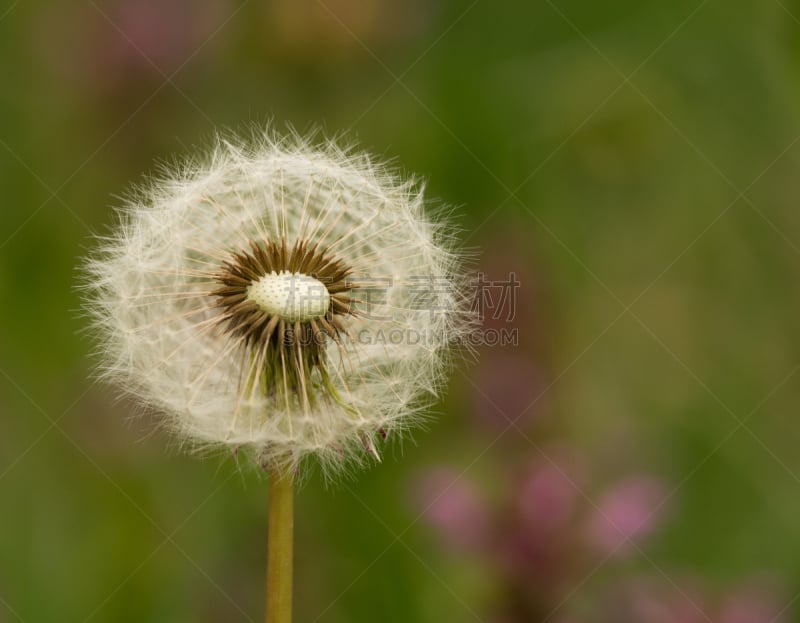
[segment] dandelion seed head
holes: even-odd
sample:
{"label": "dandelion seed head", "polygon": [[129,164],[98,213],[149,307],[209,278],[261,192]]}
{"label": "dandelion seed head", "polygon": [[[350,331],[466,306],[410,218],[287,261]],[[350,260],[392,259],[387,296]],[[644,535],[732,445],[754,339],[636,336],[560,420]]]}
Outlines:
{"label": "dandelion seed head", "polygon": [[[308,456],[332,470],[376,456],[383,438],[411,429],[441,390],[452,348],[470,328],[467,290],[459,281],[463,256],[456,246],[454,231],[444,218],[432,218],[425,210],[422,184],[401,178],[363,153],[340,148],[330,140],[316,146],[295,134],[283,139],[268,131],[249,141],[218,140],[208,156],[170,169],[135,193],[119,211],[119,223],[87,262],[88,308],[100,339],[100,375],[120,385],[143,404],[164,414],[171,429],[192,448],[224,447],[249,450],[257,463],[293,469]],[[403,339],[385,339],[389,332]]]}

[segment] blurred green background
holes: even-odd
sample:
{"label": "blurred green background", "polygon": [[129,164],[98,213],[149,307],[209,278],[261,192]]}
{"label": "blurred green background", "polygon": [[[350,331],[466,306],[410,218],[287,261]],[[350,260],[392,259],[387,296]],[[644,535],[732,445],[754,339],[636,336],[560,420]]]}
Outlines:
{"label": "blurred green background", "polygon": [[262,619],[267,500],[265,479],[236,471],[231,460],[186,458],[111,389],[90,384],[91,342],[83,336],[76,268],[96,234],[112,223],[116,197],[154,166],[207,143],[217,127],[239,129],[270,120],[347,136],[428,181],[427,193],[458,208],[466,244],[481,250],[477,268],[496,280],[517,275],[516,316],[488,324],[518,329],[519,345],[483,348],[477,364],[460,369],[428,430],[390,448],[384,463],[332,487],[312,477],[297,497],[296,621],[383,621],[763,623],[800,620],[800,377],[798,169],[800,158],[800,0],[589,1],[283,0],[275,2],[112,0],[29,2],[6,0],[0,7],[0,613],[0,621],[258,621]]}

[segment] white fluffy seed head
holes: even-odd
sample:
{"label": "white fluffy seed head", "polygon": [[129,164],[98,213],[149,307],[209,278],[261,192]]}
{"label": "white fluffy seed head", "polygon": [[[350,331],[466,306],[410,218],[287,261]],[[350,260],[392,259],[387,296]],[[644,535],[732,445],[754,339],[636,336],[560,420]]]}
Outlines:
{"label": "white fluffy seed head", "polygon": [[[208,156],[188,162],[139,190],[119,212],[120,222],[87,262],[88,308],[99,336],[102,376],[116,382],[145,405],[162,413],[179,438],[196,448],[221,447],[248,451],[258,464],[294,469],[306,457],[315,457],[330,472],[378,453],[383,440],[410,429],[441,389],[453,346],[471,329],[467,289],[459,279],[462,259],[451,226],[426,214],[420,184],[402,180],[364,154],[342,149],[329,141],[318,147],[295,135],[282,139],[267,131],[249,141],[218,141]],[[230,328],[230,314],[211,293],[220,287],[219,271],[237,253],[252,252],[254,242],[279,246],[282,240],[289,246],[301,240],[341,262],[358,286],[353,291],[318,295],[320,284],[311,271],[297,275],[294,270],[252,276],[246,298],[266,313],[284,318],[287,329],[309,327],[308,331],[326,338],[311,358],[280,340],[255,346],[244,332]],[[254,315],[252,326],[268,336],[271,326]],[[341,311],[345,294],[351,308]]]}
{"label": "white fluffy seed head", "polygon": [[298,273],[291,273],[287,271],[276,272],[272,271],[251,284],[247,289],[247,296],[263,310],[269,314],[280,317],[292,322],[298,321],[302,323],[324,316],[330,307],[330,295],[324,284],[316,278]]}

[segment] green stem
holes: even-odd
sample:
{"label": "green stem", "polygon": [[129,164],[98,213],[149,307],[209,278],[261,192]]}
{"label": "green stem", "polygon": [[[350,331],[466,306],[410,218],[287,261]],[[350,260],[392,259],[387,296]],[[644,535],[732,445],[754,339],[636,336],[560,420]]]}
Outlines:
{"label": "green stem", "polygon": [[274,469],[270,472],[269,485],[270,486],[267,569],[266,623],[291,623],[292,603],[293,534],[293,475]]}

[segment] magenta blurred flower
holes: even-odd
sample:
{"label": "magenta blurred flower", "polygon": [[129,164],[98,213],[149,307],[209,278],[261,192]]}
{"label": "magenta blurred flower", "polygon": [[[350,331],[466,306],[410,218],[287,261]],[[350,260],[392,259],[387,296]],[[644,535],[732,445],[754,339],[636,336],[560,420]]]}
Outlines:
{"label": "magenta blurred flower", "polygon": [[225,8],[225,2],[198,2],[194,0],[121,0],[105,9],[116,28],[108,24],[109,47],[107,51],[114,56],[114,60],[121,66],[142,66],[153,71],[150,61],[160,70],[168,73],[176,69],[187,60],[214,30],[224,17],[220,10]]}
{"label": "magenta blurred flower", "polygon": [[363,42],[373,47],[420,35],[430,27],[436,15],[441,9],[442,2],[430,0],[409,0],[400,4],[389,0],[328,0],[324,3],[313,0],[274,0],[264,4],[263,39],[265,46],[274,46],[280,53],[309,61],[326,62],[361,50],[359,44]]}
{"label": "magenta blurred flower", "polygon": [[120,87],[146,80],[163,82],[165,76],[177,71],[214,38],[214,34],[232,10],[227,0],[219,2],[184,0],[113,0],[106,3],[85,5],[80,12],[58,6],[43,8],[32,41],[51,68],[66,79],[103,91],[115,91]]}
{"label": "magenta blurred flower", "polygon": [[742,587],[738,590],[732,591],[721,600],[719,618],[719,623],[780,623],[784,620],[783,613],[788,603],[779,600],[774,590],[753,585]]}
{"label": "magenta blurred flower", "polygon": [[533,470],[522,483],[519,493],[519,511],[523,522],[529,529],[538,533],[551,533],[565,526],[572,518],[576,508],[578,493],[574,479],[568,473],[569,466],[547,463]]}
{"label": "magenta blurred flower", "polygon": [[536,418],[542,411],[546,402],[547,379],[542,369],[532,362],[530,357],[515,354],[506,349],[497,352],[488,351],[483,355],[474,376],[475,382],[473,402],[476,415],[481,423],[495,430],[501,430],[511,427],[513,422],[519,426],[525,426]]}
{"label": "magenta blurred flower", "polygon": [[708,607],[695,596],[689,597],[675,594],[668,597],[652,595],[640,595],[634,598],[629,615],[631,623],[708,623]]}
{"label": "magenta blurred flower", "polygon": [[534,600],[541,601],[541,595],[559,595],[576,570],[575,530],[580,504],[580,487],[584,486],[581,456],[570,447],[551,445],[543,449],[544,458],[532,464],[510,481],[508,504],[494,515],[495,524],[493,546],[494,561],[501,573],[522,592],[530,592],[528,587],[536,587],[536,592],[542,594]]}
{"label": "magenta blurred flower", "polygon": [[[474,484],[454,469],[439,467],[425,472],[415,484],[415,503],[424,510],[423,517],[452,548],[473,553],[487,573],[498,582],[500,596],[491,620],[500,623],[525,623],[544,620],[561,623],[784,623],[782,609],[786,604],[776,598],[776,578],[771,582],[752,582],[719,598],[700,577],[666,571],[668,577],[628,574],[604,584],[601,592],[589,591],[585,599],[573,599],[576,590],[601,566],[619,561],[619,554],[634,551],[628,539],[638,542],[656,532],[665,519],[666,484],[654,477],[637,475],[622,479],[599,496],[596,506],[585,500],[582,490],[594,491],[581,454],[568,446],[547,446],[545,457],[520,473],[512,463],[503,487],[491,506]],[[597,552],[612,559],[598,559]]]}
{"label": "magenta blurred flower", "polygon": [[485,544],[488,538],[489,524],[488,509],[477,488],[462,474],[450,468],[441,467],[431,469],[422,474],[414,484],[414,495],[415,505],[420,509],[423,519],[438,530],[443,538],[451,547],[462,550],[476,549]]}
{"label": "magenta blurred flower", "polygon": [[[752,583],[731,591],[721,599],[715,598],[697,579],[691,580],[684,577],[670,580],[671,587],[656,578],[639,577],[628,583],[614,601],[626,614],[620,617],[622,621],[634,623],[717,623],[779,623],[783,621],[782,610],[786,603],[777,598],[778,592],[773,587]],[[674,582],[680,582],[680,588]]]}
{"label": "magenta blurred flower", "polygon": [[663,516],[662,503],[667,496],[665,487],[662,482],[654,478],[643,476],[634,476],[621,481],[602,495],[588,522],[588,536],[591,543],[606,555],[623,555],[630,552],[632,548],[631,541],[636,542],[652,534],[661,524]]}

